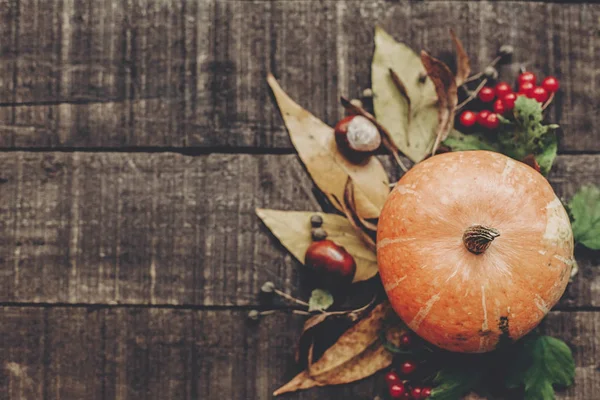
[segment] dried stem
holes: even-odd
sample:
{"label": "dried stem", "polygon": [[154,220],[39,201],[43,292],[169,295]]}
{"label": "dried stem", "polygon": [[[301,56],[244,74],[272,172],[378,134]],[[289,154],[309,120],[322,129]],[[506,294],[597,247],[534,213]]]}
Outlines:
{"label": "dried stem", "polygon": [[475,98],[483,87],[484,87],[488,80],[489,79],[485,78],[480,83],[474,91],[470,93],[470,95],[462,102],[456,107],[456,112],[460,111],[463,107]]}
{"label": "dried stem", "polygon": [[[475,74],[466,79],[464,83],[460,86],[464,86],[466,84],[476,80],[483,76],[483,72],[479,72]],[[502,58],[502,56],[498,56],[487,65],[484,69],[490,67],[495,67],[497,64]]]}

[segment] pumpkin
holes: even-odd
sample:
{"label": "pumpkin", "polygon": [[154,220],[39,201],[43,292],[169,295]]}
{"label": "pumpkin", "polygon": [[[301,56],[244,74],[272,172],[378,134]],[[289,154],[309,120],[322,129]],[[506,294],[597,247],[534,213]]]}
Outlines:
{"label": "pumpkin", "polygon": [[412,330],[432,344],[451,351],[464,352],[487,352],[523,336],[536,326],[559,299],[565,290],[573,263],[573,237],[568,215],[546,179],[532,168],[498,153],[483,151],[443,153],[419,163],[403,176],[388,197],[380,216],[377,235],[377,256],[380,275],[390,301],[395,311]]}

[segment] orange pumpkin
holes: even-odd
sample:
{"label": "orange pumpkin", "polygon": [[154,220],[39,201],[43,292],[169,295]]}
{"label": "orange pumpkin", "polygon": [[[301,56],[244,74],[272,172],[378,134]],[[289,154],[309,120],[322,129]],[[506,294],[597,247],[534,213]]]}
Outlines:
{"label": "orange pumpkin", "polygon": [[483,151],[443,153],[418,164],[402,177],[389,196],[380,216],[377,237],[377,253],[380,275],[392,306],[409,327],[426,340],[444,349],[461,352],[486,352],[494,349],[501,343],[517,340],[535,327],[562,296],[569,279],[573,260],[573,237],[568,215],[546,179],[532,168],[498,153]]}

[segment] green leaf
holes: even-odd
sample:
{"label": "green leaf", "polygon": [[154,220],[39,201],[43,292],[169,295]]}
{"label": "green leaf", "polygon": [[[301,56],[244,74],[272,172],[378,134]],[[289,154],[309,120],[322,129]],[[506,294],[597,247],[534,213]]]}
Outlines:
{"label": "green leaf", "polygon": [[591,249],[600,250],[600,188],[596,186],[585,186],[580,189],[573,197],[568,205],[573,220],[572,225],[574,240]]}
{"label": "green leaf", "polygon": [[[375,34],[375,50],[372,62],[372,89],[374,93],[373,104],[377,120],[389,131],[393,141],[402,152],[414,162],[419,162],[431,151],[436,134],[438,123],[438,108],[436,103],[437,95],[431,79],[420,80],[420,76],[425,76],[425,71],[420,58],[414,51],[404,44],[398,42],[394,39],[380,27],[376,27]],[[391,78],[390,69],[394,71],[404,86],[406,94],[401,92]]]}
{"label": "green leaf", "polygon": [[454,151],[481,150],[486,150],[499,152],[499,148],[496,144],[491,142],[484,134],[472,134],[466,135],[456,130],[452,130],[448,137],[443,143],[445,145],[449,147]]}
{"label": "green leaf", "polygon": [[328,309],[334,302],[334,299],[331,293],[325,290],[321,289],[316,289],[312,291],[311,296],[309,300],[309,311],[313,311],[324,310]]}
{"label": "green leaf", "polygon": [[435,386],[428,400],[459,400],[464,395],[475,388],[481,380],[487,368],[471,361],[471,362],[460,365],[456,365],[451,367],[447,367],[439,371],[434,379]]}
{"label": "green leaf", "polygon": [[557,154],[558,145],[558,141],[557,136],[554,132],[549,132],[543,139],[541,147],[542,148],[541,152],[535,154],[535,158],[538,164],[543,175],[547,175],[550,171],[552,165]]}
{"label": "green leaf", "polygon": [[573,384],[575,372],[575,365],[570,348],[561,340],[547,336],[531,336],[526,338],[522,349],[509,372],[505,382],[508,388],[513,388],[525,385],[524,400],[555,400],[553,385],[566,387]]}

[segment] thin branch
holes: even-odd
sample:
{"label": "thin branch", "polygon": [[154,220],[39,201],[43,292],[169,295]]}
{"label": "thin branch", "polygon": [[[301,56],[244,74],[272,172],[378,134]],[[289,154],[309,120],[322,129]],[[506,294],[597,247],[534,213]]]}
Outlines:
{"label": "thin branch", "polygon": [[555,92],[551,93],[549,97],[543,105],[542,107],[542,111],[543,111],[549,107],[549,106],[552,102],[555,96]]}
{"label": "thin branch", "polygon": [[470,93],[470,95],[462,102],[456,107],[456,112],[460,111],[462,108],[476,97],[481,89],[484,87],[488,80],[489,79],[485,78],[480,83],[474,91]]}

